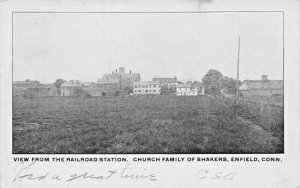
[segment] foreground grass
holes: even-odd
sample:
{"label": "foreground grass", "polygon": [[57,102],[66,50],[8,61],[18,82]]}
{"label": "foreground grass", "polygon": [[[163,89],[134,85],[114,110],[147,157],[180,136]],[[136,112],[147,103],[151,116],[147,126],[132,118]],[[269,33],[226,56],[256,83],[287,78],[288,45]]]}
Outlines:
{"label": "foreground grass", "polygon": [[[246,111],[243,116],[238,114],[236,109],[220,102],[204,96],[194,97],[139,96],[129,96],[124,98],[68,98],[64,97],[48,98],[35,98],[31,99],[21,98],[13,98],[13,153],[134,153],[250,153],[274,153],[283,152],[283,136],[278,129],[274,131],[279,134],[274,134],[273,130],[266,129],[262,126],[265,122],[256,117],[252,120],[247,118]],[[280,118],[275,123],[283,126],[283,122]]]}

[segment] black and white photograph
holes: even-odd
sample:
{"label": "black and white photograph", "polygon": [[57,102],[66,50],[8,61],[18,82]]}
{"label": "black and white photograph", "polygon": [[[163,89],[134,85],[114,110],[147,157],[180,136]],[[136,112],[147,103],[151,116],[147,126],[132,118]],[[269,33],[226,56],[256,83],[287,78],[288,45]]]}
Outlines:
{"label": "black and white photograph", "polygon": [[284,34],[283,11],[228,11],[194,12],[181,12],[14,12],[12,16],[13,21],[12,34],[13,52],[12,77],[12,154],[273,154],[284,153],[284,85],[283,81],[284,53]]}
{"label": "black and white photograph", "polygon": [[69,0],[65,1],[55,0],[0,0],[0,188],[64,187],[73,188],[91,187],[170,188],[216,188],[299,188],[300,160],[300,115],[300,53],[300,0],[150,0],[146,1],[134,0]]}

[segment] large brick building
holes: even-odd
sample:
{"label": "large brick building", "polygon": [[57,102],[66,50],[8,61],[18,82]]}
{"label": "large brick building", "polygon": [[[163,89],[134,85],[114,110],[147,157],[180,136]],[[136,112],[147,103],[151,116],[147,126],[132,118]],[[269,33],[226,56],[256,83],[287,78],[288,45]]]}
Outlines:
{"label": "large brick building", "polygon": [[127,73],[125,72],[125,68],[120,66],[119,71],[117,69],[110,74],[104,74],[104,75],[101,80],[100,78],[97,83],[99,86],[103,85],[107,85],[103,87],[110,87],[115,88],[117,84],[119,88],[121,90],[123,90],[127,88],[132,87],[132,83],[137,81],[141,81],[141,78],[139,73],[132,73],[130,70],[129,73]]}
{"label": "large brick building", "polygon": [[268,75],[262,75],[262,79],[260,80],[244,80],[239,88],[241,94],[246,97],[256,95],[263,96],[282,95],[283,93],[283,80],[269,80],[267,76]]}

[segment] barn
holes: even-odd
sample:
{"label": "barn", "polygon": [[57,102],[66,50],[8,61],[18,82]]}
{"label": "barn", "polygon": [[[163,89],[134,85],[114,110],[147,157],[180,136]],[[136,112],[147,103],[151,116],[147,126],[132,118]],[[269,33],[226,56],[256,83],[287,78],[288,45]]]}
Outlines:
{"label": "barn", "polygon": [[267,76],[268,75],[262,75],[262,79],[260,80],[247,80],[243,81],[239,89],[242,95],[246,97],[253,96],[266,96],[279,95],[283,95],[283,80],[269,80]]}
{"label": "barn", "polygon": [[55,86],[51,84],[41,84],[40,82],[36,81],[32,81],[28,79],[25,81],[13,81],[12,88],[13,88],[12,92],[13,96],[33,97],[42,97],[57,96],[58,94],[58,92]]}

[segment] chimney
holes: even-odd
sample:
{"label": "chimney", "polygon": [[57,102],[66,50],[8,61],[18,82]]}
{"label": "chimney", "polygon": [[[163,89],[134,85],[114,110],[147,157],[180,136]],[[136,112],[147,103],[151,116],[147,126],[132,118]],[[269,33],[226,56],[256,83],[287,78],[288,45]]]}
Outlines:
{"label": "chimney", "polygon": [[117,69],[115,71],[117,74]]}
{"label": "chimney", "polygon": [[120,75],[121,74],[125,74],[125,67],[120,67],[119,70]]}
{"label": "chimney", "polygon": [[262,81],[268,81],[268,75],[262,75],[261,78]]}

